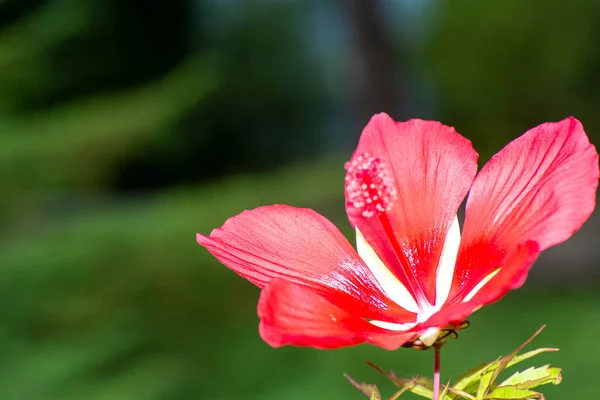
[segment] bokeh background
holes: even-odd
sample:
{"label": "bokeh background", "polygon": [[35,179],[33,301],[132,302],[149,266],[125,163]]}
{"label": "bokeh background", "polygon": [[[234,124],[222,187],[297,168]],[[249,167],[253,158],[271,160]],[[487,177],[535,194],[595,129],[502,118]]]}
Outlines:
{"label": "bokeh background", "polygon": [[[315,0],[311,1],[173,0],[0,0],[0,396],[3,400],[316,399],[363,399],[341,376],[344,371],[361,380],[376,382],[389,397],[394,389],[363,362],[368,359],[401,375],[431,374],[432,353],[409,350],[390,352],[367,346],[333,351],[293,348],[272,349],[259,339],[255,306],[259,290],[218,264],[195,240],[195,232],[207,233],[241,210],[265,204],[284,203],[317,209],[351,235],[343,210],[343,166],[371,114],[385,110],[397,120],[419,117],[444,121],[472,140],[483,162],[506,143],[537,124],[574,115],[582,121],[593,142],[600,144],[600,3],[596,0],[427,0]],[[572,240],[544,253],[522,289],[471,316],[471,327],[443,349],[443,379],[512,350],[544,323],[549,326],[533,345],[560,347],[562,352],[540,357],[536,364],[551,363],[564,368],[563,385],[543,388],[549,399],[589,398],[597,394],[597,371],[600,366],[599,219],[596,214]]]}

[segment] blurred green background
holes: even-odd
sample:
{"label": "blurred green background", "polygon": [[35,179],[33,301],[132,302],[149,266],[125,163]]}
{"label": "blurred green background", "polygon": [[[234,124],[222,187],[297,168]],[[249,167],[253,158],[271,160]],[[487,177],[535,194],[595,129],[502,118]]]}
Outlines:
{"label": "blurred green background", "polygon": [[[86,399],[90,400],[227,399],[358,399],[363,397],[341,377],[345,371],[357,379],[381,383],[385,395],[394,389],[363,362],[368,359],[401,375],[432,374],[432,353],[409,350],[390,352],[367,346],[333,351],[293,348],[272,349],[258,338],[256,308],[258,290],[219,264],[195,242],[195,232],[207,233],[241,210],[265,204],[284,203],[317,209],[350,234],[343,207],[343,166],[371,114],[385,110],[398,120],[416,117],[442,120],[472,140],[483,162],[506,143],[534,125],[574,115],[582,121],[593,142],[600,143],[600,3],[596,0],[449,0],[357,1],[129,0],[0,0],[0,387],[2,400]],[[596,392],[600,350],[600,270],[596,265],[600,224],[596,215],[569,242],[547,252],[538,262],[524,288],[471,316],[472,326],[443,349],[443,379],[512,350],[543,324],[549,325],[533,345],[560,347],[562,352],[543,356],[536,362],[564,367],[564,384],[544,389],[549,399],[591,398]]]}

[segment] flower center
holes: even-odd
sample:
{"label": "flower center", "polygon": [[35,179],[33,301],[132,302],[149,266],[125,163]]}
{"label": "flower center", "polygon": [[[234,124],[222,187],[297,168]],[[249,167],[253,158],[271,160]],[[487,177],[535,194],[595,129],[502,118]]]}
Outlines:
{"label": "flower center", "polygon": [[393,180],[386,165],[378,158],[370,156],[367,152],[353,157],[345,166],[347,173],[345,178],[347,199],[348,204],[360,211],[363,217],[369,218],[389,210],[396,199],[397,195]]}
{"label": "flower center", "polygon": [[[373,320],[369,323],[385,329],[396,331],[406,331],[421,323],[426,322],[432,315],[441,310],[448,298],[452,283],[457,256],[460,244],[461,236],[458,219],[456,215],[447,233],[436,273],[436,297],[433,305],[418,292],[414,292],[414,297],[381,260],[367,242],[360,231],[356,229],[356,240],[358,254],[373,274],[387,296],[403,308],[416,314],[415,320],[407,323],[397,323]],[[427,346],[431,346],[437,339],[440,333],[440,327],[430,327],[420,333],[420,340]]]}

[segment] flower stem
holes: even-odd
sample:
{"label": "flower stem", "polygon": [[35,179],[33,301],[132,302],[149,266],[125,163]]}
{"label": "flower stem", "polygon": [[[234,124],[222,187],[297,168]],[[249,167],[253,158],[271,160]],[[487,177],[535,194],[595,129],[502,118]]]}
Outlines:
{"label": "flower stem", "polygon": [[433,400],[439,400],[440,386],[440,352],[441,346],[434,345],[434,370],[433,389],[434,393],[433,394]]}

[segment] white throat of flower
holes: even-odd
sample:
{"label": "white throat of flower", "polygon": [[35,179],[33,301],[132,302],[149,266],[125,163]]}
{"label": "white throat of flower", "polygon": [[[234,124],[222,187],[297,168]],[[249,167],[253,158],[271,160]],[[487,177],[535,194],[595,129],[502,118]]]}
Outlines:
{"label": "white throat of flower", "polygon": [[[406,310],[417,314],[416,320],[408,323],[396,323],[374,320],[369,322],[379,327],[393,331],[406,331],[418,324],[426,321],[434,314],[440,310],[447,300],[451,288],[461,236],[458,218],[455,216],[446,237],[436,273],[436,292],[435,303],[431,304],[422,293],[417,293],[416,299],[390,270],[385,265],[365,239],[360,231],[356,228],[356,240],[358,254],[373,274],[385,294],[393,301]],[[431,327],[421,334],[420,339],[425,345],[430,346],[437,340],[440,331],[439,327]],[[487,276],[466,296],[464,302],[469,300],[498,272],[497,271]]]}

